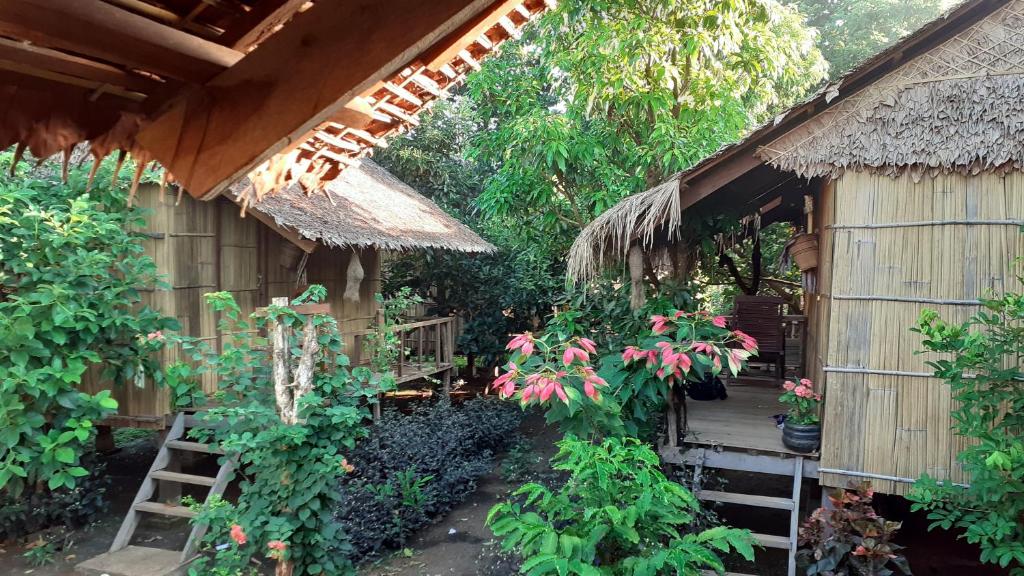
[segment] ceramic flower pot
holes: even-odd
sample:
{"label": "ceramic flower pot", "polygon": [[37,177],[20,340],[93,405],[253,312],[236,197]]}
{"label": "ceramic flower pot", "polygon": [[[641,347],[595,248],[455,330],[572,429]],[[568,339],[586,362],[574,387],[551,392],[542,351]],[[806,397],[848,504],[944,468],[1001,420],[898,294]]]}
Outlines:
{"label": "ceramic flower pot", "polygon": [[786,421],[783,427],[782,441],[785,446],[791,450],[801,453],[810,453],[815,451],[820,444],[821,436],[821,429],[819,424],[812,424],[806,425],[793,423]]}

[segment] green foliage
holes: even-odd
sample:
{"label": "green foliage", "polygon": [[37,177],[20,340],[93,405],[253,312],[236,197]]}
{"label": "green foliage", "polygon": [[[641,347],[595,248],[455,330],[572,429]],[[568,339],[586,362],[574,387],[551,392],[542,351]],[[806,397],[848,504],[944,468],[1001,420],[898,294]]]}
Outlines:
{"label": "green foliage", "polygon": [[[161,345],[151,335],[176,326],[176,322],[141,304],[141,292],[160,287],[154,262],[144,255],[141,237],[129,231],[144,224],[142,211],[126,207],[124,190],[100,185],[87,194],[85,170],[72,169],[67,183],[61,183],[48,164],[34,172],[0,177],[0,348],[5,352],[0,359],[0,488],[16,496],[27,487],[42,481],[50,490],[71,489],[89,473],[80,460],[94,434],[94,424],[116,412],[118,406],[109,389],[90,394],[77,390],[89,369],[109,383],[144,385],[146,376],[159,376],[158,368],[149,354]],[[104,167],[96,182],[108,182],[111,173]]]}
{"label": "green foliage", "polygon": [[415,531],[443,516],[475,490],[478,479],[493,470],[495,453],[506,448],[520,422],[520,412],[516,407],[493,399],[477,398],[456,407],[446,400],[415,405],[409,415],[388,408],[369,430],[369,436],[359,442],[347,457],[354,470],[340,479],[337,518],[342,525],[351,546],[350,558],[355,563],[390,549],[401,548]]}
{"label": "green foliage", "polygon": [[922,313],[915,331],[924,335],[924,348],[941,355],[941,359],[929,363],[935,370],[935,376],[948,383],[953,399],[953,431],[968,441],[956,458],[967,475],[969,486],[956,485],[923,475],[910,494],[914,510],[927,510],[932,528],[957,529],[967,541],[979,545],[983,562],[1010,568],[1015,576],[1024,575],[1024,417],[1024,374],[1021,370],[1024,348],[1024,294],[1007,294],[982,300],[984,309],[962,324],[952,324],[942,320],[936,312],[927,310]]}
{"label": "green foliage", "polygon": [[75,488],[59,487],[50,491],[46,485],[29,485],[15,497],[9,490],[0,494],[0,541],[10,541],[55,526],[61,526],[71,529],[83,526],[91,522],[108,508],[106,495],[109,485],[109,478],[103,465],[96,462],[94,453],[84,453],[80,461],[81,467],[89,471],[89,476],[76,478]]}
{"label": "green foliage", "polygon": [[45,542],[37,545],[29,549],[22,555],[28,562],[32,566],[38,568],[55,563],[55,547],[53,542]]}
{"label": "green foliage", "polygon": [[401,338],[394,328],[401,323],[402,314],[412,306],[423,302],[420,297],[411,293],[411,287],[402,287],[391,298],[385,299],[381,293],[375,294],[375,299],[381,311],[382,322],[374,322],[371,333],[366,336],[365,345],[370,356],[370,365],[376,381],[375,385],[383,391],[392,390],[396,385],[396,379],[393,370],[400,356]]}
{"label": "green foliage", "polygon": [[667,479],[659,470],[659,461],[653,450],[634,439],[609,438],[597,445],[570,436],[559,442],[559,453],[551,460],[553,468],[568,473],[568,478],[556,492],[538,484],[526,484],[514,493],[515,500],[496,505],[489,513],[487,522],[506,550],[516,550],[524,557],[521,573],[533,575],[642,575],[673,574],[696,575],[703,569],[725,571],[719,554],[734,550],[750,561],[754,558],[750,532],[722,526],[694,533],[686,532],[699,510],[698,501],[686,488]]}
{"label": "green foliage", "polygon": [[828,497],[832,505],[831,509],[819,508],[800,526],[797,563],[809,575],[889,576],[896,573],[909,576],[911,572],[906,558],[899,552],[904,548],[892,542],[902,524],[888,521],[877,515],[871,505],[873,494],[869,483],[863,483],[854,490],[835,489]]}
{"label": "green foliage", "polygon": [[[367,400],[375,395],[369,368],[348,369],[349,360],[342,352],[342,339],[335,320],[330,315],[315,315],[309,318],[287,307],[269,306],[265,315],[255,316],[251,323],[240,318],[240,311],[230,293],[207,294],[207,301],[220,316],[219,331],[233,335],[225,340],[219,354],[202,341],[183,339],[182,345],[197,363],[199,374],[209,371],[219,376],[218,404],[204,411],[204,419],[217,427],[199,429],[198,438],[217,443],[229,458],[236,459],[242,479],[237,505],[222,502],[202,511],[195,521],[210,523],[211,529],[203,541],[207,550],[224,541],[234,528],[245,533],[244,543],[232,534],[233,545],[193,564],[190,572],[203,575],[211,564],[220,570],[245,569],[253,556],[268,555],[267,543],[278,541],[286,542],[288,559],[294,562],[295,574],[339,574],[353,571],[347,559],[349,549],[343,528],[333,515],[340,502],[336,483],[349,467],[343,456],[366,432]],[[283,322],[288,329],[291,366],[300,358],[303,330],[316,329],[320,350],[314,357],[313,389],[299,399],[296,423],[285,423],[278,413],[266,353],[259,349],[267,346],[267,339],[254,334],[274,322]],[[326,295],[322,286],[312,286],[292,304],[322,301]]]}
{"label": "green foliage", "polygon": [[[710,315],[706,311],[689,312],[669,308],[661,314],[651,315],[648,320],[649,328],[634,339],[635,344],[626,346],[622,353],[609,354],[601,358],[599,374],[608,384],[610,394],[621,408],[620,414],[626,433],[635,435],[650,434],[652,423],[660,420],[658,416],[668,401],[670,392],[675,388],[681,395],[689,382],[701,382],[708,378],[717,376],[725,369],[736,376],[751,355],[756,354],[757,344],[751,337],[739,331],[728,331],[724,317]],[[661,307],[665,300],[654,304]]]}
{"label": "green foliage", "polygon": [[473,140],[472,158],[498,169],[487,181],[478,203],[485,215],[510,225],[527,220],[555,238],[571,238],[586,224],[627,194],[637,192],[693,164],[725,143],[736,140],[752,123],[764,119],[771,108],[792,102],[824,75],[825,66],[798,14],[776,3],[741,0],[569,0],[528,29],[522,40],[503,47],[503,52],[468,79],[469,94],[489,126]]}
{"label": "green foliage", "polygon": [[916,0],[912,2],[897,0],[795,0],[796,5],[807,18],[807,24],[817,29],[819,38],[818,46],[830,65],[830,75],[834,80],[857,65],[938,16],[945,9],[955,4],[955,0]]}

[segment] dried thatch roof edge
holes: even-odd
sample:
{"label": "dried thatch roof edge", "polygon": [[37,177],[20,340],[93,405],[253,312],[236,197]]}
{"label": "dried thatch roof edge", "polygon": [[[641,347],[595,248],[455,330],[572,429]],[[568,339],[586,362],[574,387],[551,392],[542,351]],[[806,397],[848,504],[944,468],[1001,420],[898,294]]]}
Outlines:
{"label": "dried thatch roof edge", "polygon": [[[311,241],[337,248],[365,247],[394,251],[408,251],[430,248],[472,253],[492,253],[497,249],[463,223],[450,215],[433,202],[371,160],[364,159],[358,167],[352,167],[339,178],[328,183],[324,191],[306,194],[298,184],[266,197],[257,204],[248,206],[248,210],[255,212],[274,222],[277,226]],[[407,221],[397,222],[393,230],[372,217],[374,208],[356,194],[347,194],[354,188],[364,187],[363,193],[386,195],[384,199],[392,210],[400,210],[404,202],[414,204],[410,213],[401,215]],[[251,184],[246,178],[231,187],[230,195],[237,200]],[[426,221],[427,227],[416,228],[418,222]]]}

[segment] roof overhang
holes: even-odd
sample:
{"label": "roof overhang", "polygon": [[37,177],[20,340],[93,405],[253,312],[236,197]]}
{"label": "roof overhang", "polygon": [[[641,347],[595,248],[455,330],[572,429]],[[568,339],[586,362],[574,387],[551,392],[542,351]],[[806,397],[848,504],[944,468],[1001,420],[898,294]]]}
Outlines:
{"label": "roof overhang", "polygon": [[3,0],[0,11],[0,149],[16,143],[41,159],[88,140],[98,160],[115,150],[127,151],[142,164],[157,159],[193,197],[212,198],[238,179],[256,170],[266,191],[301,182],[308,189],[317,189],[389,134],[414,126],[420,109],[470,72],[505,39],[519,35],[520,28],[546,9],[550,0],[247,0],[193,3],[146,0]]}

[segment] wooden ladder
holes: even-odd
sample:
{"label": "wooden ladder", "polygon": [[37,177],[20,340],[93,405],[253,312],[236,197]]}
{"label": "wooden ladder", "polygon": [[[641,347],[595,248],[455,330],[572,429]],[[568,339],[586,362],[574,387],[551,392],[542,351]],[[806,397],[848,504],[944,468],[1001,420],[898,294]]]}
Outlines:
{"label": "wooden ladder", "polygon": [[[195,422],[193,417],[179,412],[175,418],[110,548],[109,553],[115,553],[128,547],[143,513],[190,518],[197,514],[189,508],[178,504],[168,504],[152,500],[160,482],[208,486],[209,490],[205,502],[209,503],[213,497],[223,494],[233,474],[234,462],[225,458],[215,477],[203,476],[177,472],[179,459],[184,451],[211,454],[224,454],[214,446],[186,440],[185,430],[187,425]],[[198,546],[208,527],[204,524],[195,524],[180,555],[180,564],[188,563],[196,553]]]}
{"label": "wooden ladder", "polygon": [[791,498],[787,498],[706,490],[701,489],[701,479],[705,463],[706,451],[702,448],[692,451],[696,457],[694,461],[694,492],[698,499],[729,504],[784,510],[790,511],[789,536],[782,536],[756,533],[752,534],[755,540],[764,547],[788,550],[788,561],[787,576],[796,576],[796,554],[800,514],[800,499],[804,467],[804,459],[801,455],[793,458],[792,474],[793,476]]}

